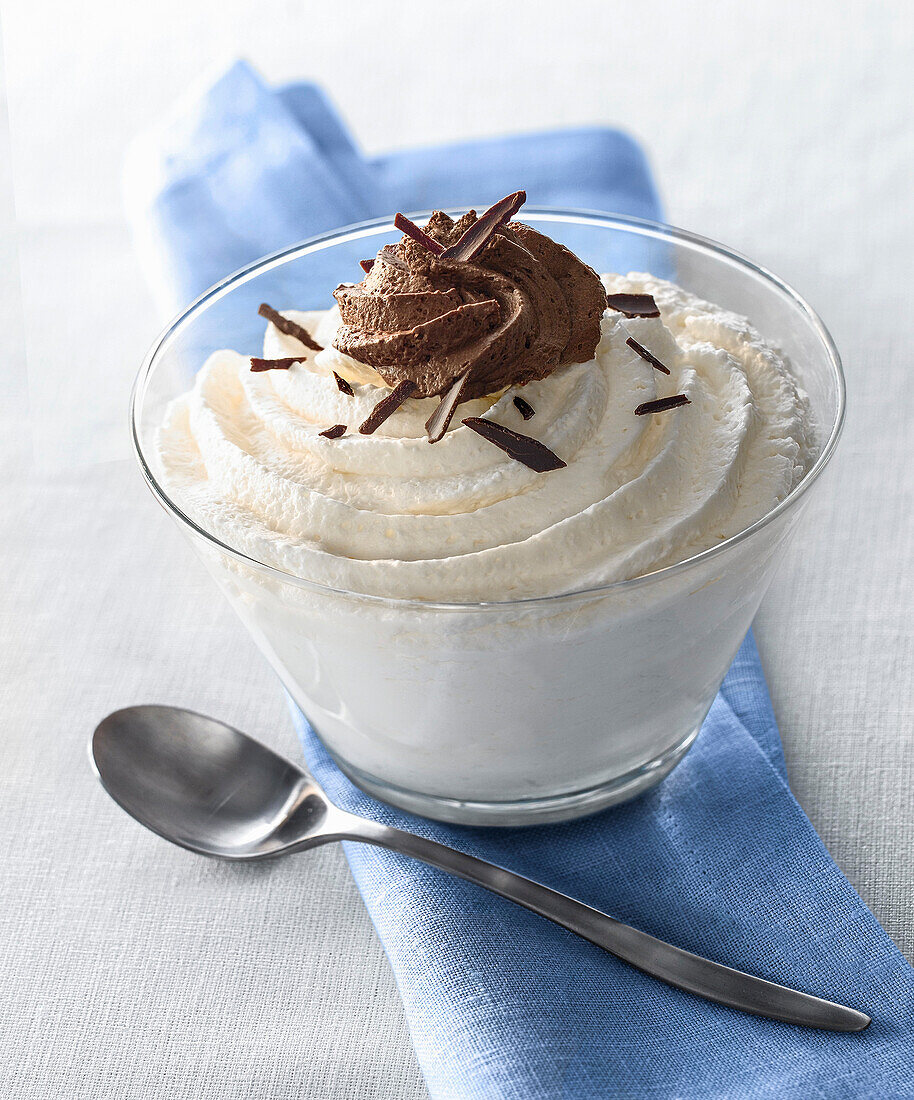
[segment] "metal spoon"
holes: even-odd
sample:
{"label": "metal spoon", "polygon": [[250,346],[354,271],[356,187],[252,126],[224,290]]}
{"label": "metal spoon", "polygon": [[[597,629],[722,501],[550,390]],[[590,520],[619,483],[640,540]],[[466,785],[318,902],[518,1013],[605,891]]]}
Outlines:
{"label": "metal spoon", "polygon": [[116,802],[143,825],[171,842],[202,854],[230,860],[259,860],[342,840],[360,841],[400,852],[479,885],[557,923],[644,972],[675,987],[737,1009],[796,1025],[846,1032],[860,1032],[871,1022],[862,1012],[737,971],[675,947],[532,880],[436,842],[347,813],[334,806],[309,775],[256,740],[217,720],[179,708],[150,705],[117,710],[97,726],[89,750],[101,784]]}

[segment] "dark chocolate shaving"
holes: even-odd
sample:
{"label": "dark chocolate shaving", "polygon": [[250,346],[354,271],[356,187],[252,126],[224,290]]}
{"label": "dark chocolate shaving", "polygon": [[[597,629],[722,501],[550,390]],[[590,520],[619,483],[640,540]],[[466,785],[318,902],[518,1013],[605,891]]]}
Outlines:
{"label": "dark chocolate shaving", "polygon": [[387,395],[379,401],[366,419],[359,427],[359,433],[366,435],[370,435],[394,413],[405,400],[409,398],[416,388],[416,384],[408,379],[404,379]]}
{"label": "dark chocolate shaving", "polygon": [[633,338],[630,337],[626,339],[626,345],[633,349],[640,357],[646,361],[653,367],[659,371],[667,375],[671,373],[669,369],[647,349]]}
{"label": "dark chocolate shaving", "polygon": [[375,263],[375,259],[366,259],[359,261],[360,266],[366,274],[370,272]]}
{"label": "dark chocolate shaving", "polygon": [[525,421],[530,419],[535,415],[535,411],[531,405],[523,398],[519,396],[515,396],[513,399],[513,403],[520,413]]}
{"label": "dark chocolate shaving", "polygon": [[664,411],[691,403],[686,394],[679,394],[668,397],[654,400],[646,402],[638,406],[635,410],[635,415],[645,415]]}
{"label": "dark chocolate shaving", "polygon": [[500,200],[492,206],[471,225],[467,229],[455,244],[445,249],[441,254],[442,259],[461,261],[470,261],[480,253],[499,226],[503,225],[514,216],[526,200],[526,192],[518,191]]}
{"label": "dark chocolate shaving", "polygon": [[308,348],[314,351],[323,351],[322,345],[317,344],[306,329],[285,317],[266,303],[262,303],[258,311],[259,315],[272,322],[276,328],[285,334],[296,338]]}
{"label": "dark chocolate shaving", "polygon": [[394,224],[399,230],[415,240],[434,255],[439,255],[445,251],[444,246],[430,236],[422,229],[401,213],[397,213],[394,220]]}
{"label": "dark chocolate shaving", "polygon": [[339,375],[336,371],[332,371],[333,375],[339,391],[349,396],[354,396],[354,392],[350,383]]}
{"label": "dark chocolate shaving", "polygon": [[514,431],[494,421],[476,417],[463,418],[462,423],[505,452],[511,457],[537,472],[544,472],[566,467],[565,463],[546,446],[533,438]]}
{"label": "dark chocolate shaving", "polygon": [[293,364],[302,362],[303,356],[276,359],[264,359],[255,357],[251,357],[251,372],[262,372],[274,369],[288,370]]}
{"label": "dark chocolate shaving", "polygon": [[607,294],[607,305],[611,308],[630,318],[639,317],[660,317],[660,312],[652,295],[648,294],[620,293],[616,294]]}
{"label": "dark chocolate shaving", "polygon": [[330,439],[335,439],[344,435],[347,430],[347,426],[343,424],[337,424],[318,433],[321,436]]}
{"label": "dark chocolate shaving", "polygon": [[470,372],[466,371],[455,380],[443,395],[437,407],[428,420],[425,425],[429,443],[436,443],[443,437],[447,430],[455,410],[461,399],[461,394],[469,377]]}

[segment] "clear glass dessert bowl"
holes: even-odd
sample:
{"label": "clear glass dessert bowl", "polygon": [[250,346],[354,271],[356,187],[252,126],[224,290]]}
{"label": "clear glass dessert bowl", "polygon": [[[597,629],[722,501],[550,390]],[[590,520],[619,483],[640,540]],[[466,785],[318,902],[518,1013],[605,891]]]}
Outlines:
{"label": "clear glass dessert bowl", "polygon": [[185,391],[211,351],[226,346],[246,355],[262,355],[263,323],[257,313],[259,302],[303,310],[327,308],[333,287],[352,279],[360,260],[400,237],[390,218],[364,223],[306,241],[237,272],[200,297],[156,340],[139,373],[132,401],[133,436],[142,472],[154,495],[184,532],[339,767],[361,788],[392,804],[439,820],[488,825],[533,824],[572,818],[633,797],[657,783],[682,759],[695,738],[838,439],[844,415],[844,382],[839,356],[827,331],[809,305],[780,279],[723,246],[662,224],[580,211],[525,208],[522,221],[559,241],[599,272],[648,271],[743,317],[785,353],[809,398],[819,437],[818,455],[799,483],[777,506],[734,536],[675,564],[635,578],[579,591],[570,575],[566,594],[501,602],[459,603],[387,598],[334,589],[256,559],[221,539],[186,513],[165,487],[155,440],[169,403]]}

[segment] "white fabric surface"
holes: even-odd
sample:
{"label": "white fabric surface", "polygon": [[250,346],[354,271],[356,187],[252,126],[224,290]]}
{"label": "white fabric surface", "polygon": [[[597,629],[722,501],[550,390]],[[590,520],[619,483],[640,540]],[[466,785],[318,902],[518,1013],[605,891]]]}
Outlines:
{"label": "white fabric surface", "polygon": [[[292,755],[297,749],[277,683],[168,519],[156,509],[127,455],[126,400],[133,374],[158,325],[134,262],[119,207],[117,173],[125,140],[169,103],[196,70],[242,51],[276,79],[305,75],[324,80],[368,149],[529,126],[591,121],[622,122],[646,143],[672,220],[733,244],[791,280],[819,308],[844,354],[851,392],[847,433],[798,542],[762,609],[757,631],[795,791],[834,856],[909,958],[914,958],[914,766],[911,391],[914,136],[908,122],[914,31],[911,8],[886,2],[743,5],[658,3],[641,14],[602,3],[530,4],[521,26],[511,5],[446,3],[432,17],[411,0],[393,21],[384,5],[352,4],[345,19],[273,0],[209,4],[170,0],[133,14],[104,0],[83,9],[6,0],[3,5],[23,287],[16,277],[9,156],[0,122],[0,317],[2,506],[0,640],[0,1094],[3,1098],[423,1097],[393,981],[338,850],[328,849],[263,867],[223,867],[170,847],[129,822],[98,788],[86,764],[85,743],[96,720],[115,707],[141,701],[173,702],[220,715]],[[417,68],[397,80],[374,62],[383,50],[414,49],[444,8],[454,20],[452,39],[440,41],[437,73]],[[26,338],[34,443],[44,459],[36,473],[24,422]],[[468,26],[485,14],[492,29],[471,52]],[[346,56],[340,51],[353,25],[363,32]]]}

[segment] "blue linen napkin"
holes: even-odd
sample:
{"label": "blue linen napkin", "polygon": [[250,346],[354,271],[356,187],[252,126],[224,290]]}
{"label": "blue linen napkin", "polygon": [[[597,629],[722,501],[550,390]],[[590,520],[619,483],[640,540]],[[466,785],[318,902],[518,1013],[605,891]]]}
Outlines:
{"label": "blue linen napkin", "polygon": [[[420,1065],[436,1100],[628,1097],[914,1098],[914,973],[831,859],[787,787],[783,753],[751,634],[737,655],[694,748],[663,784],[635,801],[581,821],[522,830],[471,829],[438,824],[392,809],[360,792],[338,771],[296,707],[292,710],[309,766],[338,806],[438,839],[526,874],[678,945],[743,969],[864,1008],[875,1020],[861,1036],[815,1032],[747,1016],[664,986],[554,925],[467,883],[389,852],[347,843],[349,864],[396,975]],[[164,305],[180,306],[231,270],[298,239],[354,220],[395,211],[489,201],[524,185],[532,203],[581,206],[649,217],[659,217],[659,206],[643,156],[632,140],[615,130],[595,129],[529,135],[363,159],[319,89],[307,83],[271,90],[241,61],[164,125],[139,139],[129,158],[128,201],[140,246]]]}

